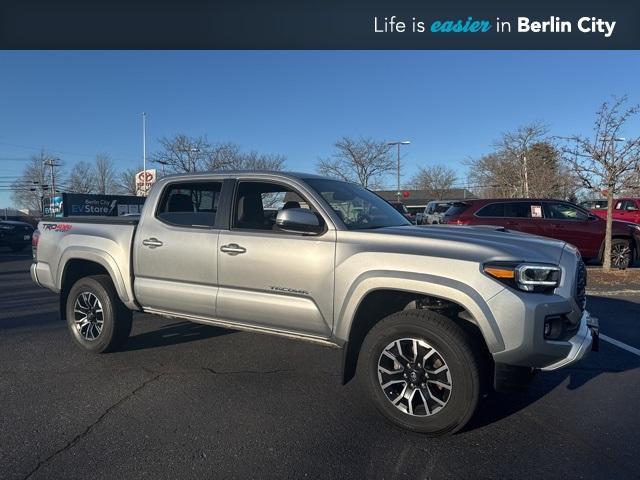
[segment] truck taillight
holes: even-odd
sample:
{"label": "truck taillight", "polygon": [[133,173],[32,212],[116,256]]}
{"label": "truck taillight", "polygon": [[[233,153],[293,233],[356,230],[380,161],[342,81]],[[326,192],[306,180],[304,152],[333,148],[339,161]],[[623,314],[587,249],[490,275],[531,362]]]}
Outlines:
{"label": "truck taillight", "polygon": [[32,256],[34,261],[37,260],[37,249],[39,241],[40,235],[40,231],[37,229],[33,231],[32,238]]}

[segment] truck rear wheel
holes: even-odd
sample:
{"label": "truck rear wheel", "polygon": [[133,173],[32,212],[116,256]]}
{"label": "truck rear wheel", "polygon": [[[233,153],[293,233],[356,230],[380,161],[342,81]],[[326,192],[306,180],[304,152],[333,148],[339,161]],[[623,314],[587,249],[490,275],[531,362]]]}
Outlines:
{"label": "truck rear wheel", "polygon": [[66,316],[67,324],[75,341],[84,349],[93,353],[104,353],[117,350],[125,344],[130,333],[132,321],[132,312],[120,301],[109,275],[96,275],[81,278],[74,284],[69,293],[66,306]]}
{"label": "truck rear wheel", "polygon": [[365,339],[359,356],[358,367],[359,380],[376,408],[390,421],[400,427],[434,436],[440,436],[456,432],[466,424],[474,413],[480,397],[481,383],[481,357],[475,342],[454,322],[439,314],[428,310],[407,310],[390,315],[374,326]]}

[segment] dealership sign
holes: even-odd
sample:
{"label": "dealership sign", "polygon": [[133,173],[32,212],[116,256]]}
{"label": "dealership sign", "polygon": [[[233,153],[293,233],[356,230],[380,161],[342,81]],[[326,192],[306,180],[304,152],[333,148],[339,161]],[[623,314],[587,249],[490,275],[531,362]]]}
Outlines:
{"label": "dealership sign", "polygon": [[64,217],[79,216],[109,216],[136,215],[140,213],[146,197],[132,196],[81,194],[65,193],[63,196],[63,207]]}
{"label": "dealership sign", "polygon": [[46,217],[63,217],[63,196],[54,196],[56,197],[44,198],[43,201],[43,215]]}
{"label": "dealership sign", "polygon": [[138,172],[136,175],[136,195],[141,196],[146,196],[150,187],[155,183],[157,177],[157,173],[155,169],[149,169]]}

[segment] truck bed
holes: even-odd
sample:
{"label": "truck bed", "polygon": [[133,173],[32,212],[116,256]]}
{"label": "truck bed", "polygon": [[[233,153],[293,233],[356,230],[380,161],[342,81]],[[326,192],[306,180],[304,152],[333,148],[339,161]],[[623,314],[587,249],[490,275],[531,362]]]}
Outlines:
{"label": "truck bed", "polygon": [[95,268],[96,264],[106,273],[110,275],[121,299],[131,310],[136,308],[132,285],[133,274],[131,250],[139,220],[138,216],[127,217],[95,216],[77,216],[79,217],[43,218],[37,227],[40,232],[36,256],[37,262],[32,265],[32,275],[37,284],[58,292],[64,287],[65,271],[70,262],[81,263],[87,268]]}

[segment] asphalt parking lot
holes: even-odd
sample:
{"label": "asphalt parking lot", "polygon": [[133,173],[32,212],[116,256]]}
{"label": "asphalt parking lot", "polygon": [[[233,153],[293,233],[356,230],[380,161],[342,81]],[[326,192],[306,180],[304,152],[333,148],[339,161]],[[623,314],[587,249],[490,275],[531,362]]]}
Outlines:
{"label": "asphalt parking lot", "polygon": [[600,320],[601,332],[628,349],[603,341],[599,352],[565,370],[538,375],[526,394],[496,395],[484,399],[474,421],[462,432],[444,439],[430,439],[393,428],[367,406],[355,385],[341,386],[339,380],[340,351],[270,336],[237,332],[136,314],[133,333],[124,351],[95,357],[80,351],[68,336],[65,325],[57,319],[57,296],[33,285],[28,274],[29,256],[0,251],[0,479],[149,478],[636,478],[640,477],[640,355],[640,299],[640,293],[589,297],[589,308]]}

